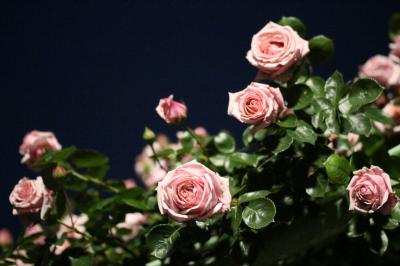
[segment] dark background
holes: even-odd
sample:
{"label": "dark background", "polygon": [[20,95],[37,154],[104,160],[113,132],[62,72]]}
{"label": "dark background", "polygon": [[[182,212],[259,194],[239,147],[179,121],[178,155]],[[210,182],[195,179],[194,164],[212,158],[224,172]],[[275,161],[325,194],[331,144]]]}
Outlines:
{"label": "dark background", "polygon": [[1,125],[0,136],[0,193],[1,211],[0,227],[12,228],[15,234],[19,227],[18,219],[12,216],[8,196],[16,182],[25,175],[33,179],[37,175],[19,164],[18,148],[25,133],[33,129],[54,131],[63,146],[75,145],[79,147],[94,148],[109,155],[111,159],[110,177],[125,178],[133,176],[132,164],[135,157],[141,150],[144,144],[141,138],[144,124],[159,132],[165,132],[174,137],[174,130],[168,127],[154,111],[159,99],[173,93],[176,99],[183,99],[188,106],[190,124],[194,126],[202,125],[212,133],[225,128],[239,136],[244,126],[226,115],[228,92],[242,90],[252,79],[257,71],[245,59],[252,35],[271,20],[277,20],[283,15],[300,17],[307,26],[307,38],[322,33],[334,39],[336,46],[335,56],[329,63],[315,68],[316,73],[326,77],[336,69],[341,70],[347,80],[356,76],[358,65],[376,53],[388,54],[387,20],[390,14],[400,10],[400,1],[356,1],[319,3],[323,1],[112,1],[92,3],[71,2],[62,4],[28,1],[11,1],[0,4],[0,121]]}

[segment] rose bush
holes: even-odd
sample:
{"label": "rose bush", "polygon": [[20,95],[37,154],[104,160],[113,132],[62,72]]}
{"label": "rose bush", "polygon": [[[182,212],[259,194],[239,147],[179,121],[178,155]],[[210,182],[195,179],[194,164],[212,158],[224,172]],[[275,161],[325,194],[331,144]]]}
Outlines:
{"label": "rose bush", "polygon": [[276,23],[270,22],[253,37],[247,58],[260,72],[245,90],[229,93],[228,114],[246,125],[241,140],[227,131],[209,132],[202,127],[191,129],[187,106],[168,97],[159,101],[156,112],[166,123],[173,125],[177,131],[175,140],[146,127],[143,134],[144,147],[134,159],[135,178],[116,179],[106,178],[110,159],[97,151],[70,146],[63,149],[52,132],[31,131],[25,137],[19,151],[30,168],[42,174],[35,180],[24,178],[19,181],[10,195],[11,206],[25,227],[20,237],[12,244],[7,233],[2,230],[0,264],[11,265],[257,265],[393,265],[400,263],[400,207],[397,203],[400,190],[400,143],[398,108],[399,103],[397,48],[400,14],[392,18],[390,31],[392,40],[389,56],[372,57],[360,70],[359,77],[346,82],[338,70],[325,79],[315,74],[313,66],[326,60],[334,53],[333,41],[322,35],[305,38],[305,24],[295,17],[283,17]]}

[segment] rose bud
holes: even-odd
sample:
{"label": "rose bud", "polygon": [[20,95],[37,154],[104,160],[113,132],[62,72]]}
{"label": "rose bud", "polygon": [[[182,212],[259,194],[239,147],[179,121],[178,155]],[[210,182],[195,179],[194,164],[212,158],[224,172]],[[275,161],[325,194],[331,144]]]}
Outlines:
{"label": "rose bud", "polygon": [[400,36],[396,36],[394,42],[389,44],[390,52],[389,58],[395,62],[398,63],[400,63]]}
{"label": "rose bud", "polygon": [[52,206],[53,200],[51,191],[47,190],[43,182],[42,177],[37,177],[34,181],[27,178],[22,178],[14,188],[9,197],[10,202],[13,207],[13,215],[38,214],[40,214],[40,217],[43,221],[45,216]]}
{"label": "rose bud", "polygon": [[229,93],[229,97],[228,114],[236,118],[243,123],[254,125],[253,133],[262,128],[276,122],[277,119],[285,116],[287,109],[282,95],[279,89],[268,85],[254,82],[253,82],[245,89],[235,93]]}
{"label": "rose bud", "polygon": [[131,189],[137,187],[137,185],[135,181],[132,179],[131,178],[123,180],[124,186],[127,189]]}
{"label": "rose bud", "polygon": [[117,229],[126,229],[132,231],[128,234],[124,235],[121,237],[123,241],[127,242],[131,240],[138,235],[140,229],[143,224],[147,223],[147,216],[142,214],[142,213],[137,212],[135,213],[127,213],[125,216],[125,221],[117,224],[115,228],[112,231],[114,235],[117,235]]}
{"label": "rose bud", "polygon": [[359,72],[359,77],[364,78],[371,78],[377,81],[381,85],[387,88],[392,86],[397,87],[400,83],[400,67],[391,61],[388,57],[381,55],[376,55],[368,60],[364,65],[360,67]]}
{"label": "rose bud", "polygon": [[364,167],[360,170],[353,172],[354,175],[351,180],[347,188],[350,202],[349,210],[362,214],[370,214],[375,212],[379,212],[385,214],[389,214],[392,209],[396,206],[398,199],[395,193],[393,192],[389,175],[385,173],[382,169],[376,166],[371,166],[370,168]]}
{"label": "rose bud", "polygon": [[55,136],[53,132],[46,132],[34,130],[26,134],[23,140],[23,142],[19,149],[19,153],[23,156],[21,163],[25,163],[32,168],[33,163],[45,154],[46,151],[54,151],[61,150],[62,147]]}
{"label": "rose bud", "polygon": [[65,169],[65,168],[61,167],[63,166],[57,165],[56,168],[55,167],[52,173],[52,176],[55,178],[60,178],[65,177],[67,173]]}
{"label": "rose bud", "polygon": [[291,27],[279,25],[273,22],[269,22],[266,26],[253,36],[251,44],[251,48],[248,52],[246,58],[251,64],[267,75],[267,78],[285,81],[286,80],[290,79],[291,75],[285,72],[289,72],[290,68],[300,63],[309,51],[308,42],[300,37]]}
{"label": "rose bud", "polygon": [[4,229],[0,229],[0,246],[8,246],[12,244],[13,242],[13,238],[11,233],[8,229],[2,228]]}
{"label": "rose bud", "polygon": [[231,196],[229,189],[229,179],[221,177],[216,173],[212,171],[205,166],[195,161],[192,161],[179,166],[175,169],[167,173],[163,180],[158,183],[157,190],[157,197],[159,209],[162,214],[166,214],[173,219],[179,222],[194,220],[203,221],[215,214],[227,212],[230,208]]}
{"label": "rose bud", "polygon": [[168,97],[163,99],[160,99],[158,106],[156,108],[157,113],[159,114],[161,118],[165,120],[168,124],[176,124],[180,123],[183,119],[187,117],[187,107],[183,104],[173,100],[173,94]]}

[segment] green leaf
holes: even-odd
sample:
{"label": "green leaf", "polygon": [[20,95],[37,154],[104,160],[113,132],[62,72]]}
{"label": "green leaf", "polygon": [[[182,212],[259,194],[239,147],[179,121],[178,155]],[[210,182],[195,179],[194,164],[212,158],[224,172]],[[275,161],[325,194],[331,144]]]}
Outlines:
{"label": "green leaf", "polygon": [[90,254],[85,256],[77,258],[71,258],[71,266],[84,266],[93,265],[93,255]]}
{"label": "green leaf", "polygon": [[232,230],[235,234],[239,232],[240,225],[242,220],[242,208],[239,206],[232,206],[229,214],[229,218],[231,219],[231,226]]}
{"label": "green leaf", "polygon": [[299,125],[296,129],[295,131],[289,130],[287,130],[287,134],[294,139],[300,142],[305,142],[314,145],[317,138],[317,136],[315,132],[313,130],[310,125],[309,125],[303,121],[299,121]]}
{"label": "green leaf", "polygon": [[239,152],[232,153],[229,157],[230,162],[234,168],[239,168],[248,166],[257,167],[258,157],[256,154],[251,154]]}
{"label": "green leaf", "polygon": [[175,153],[175,150],[171,148],[166,148],[168,149],[164,149],[164,150],[157,153],[156,156],[154,155],[151,156],[151,158],[155,158],[157,156],[159,158],[166,158],[170,156],[170,155]]}
{"label": "green leaf", "polygon": [[368,136],[370,133],[372,129],[372,125],[371,121],[365,114],[359,113],[355,115],[352,115],[346,118],[350,124],[351,126],[351,131],[358,134]]}
{"label": "green leaf", "polygon": [[261,190],[257,191],[250,192],[243,194],[238,198],[239,204],[242,204],[247,202],[252,201],[256,199],[264,198],[272,193],[271,191],[267,190]]}
{"label": "green leaf", "polygon": [[289,128],[293,128],[297,126],[297,119],[296,115],[292,114],[288,114],[284,119],[285,120],[278,120],[277,123],[280,127]]}
{"label": "green leaf", "polygon": [[220,132],[216,137],[215,135],[214,142],[216,147],[218,151],[219,151],[222,153],[231,153],[235,151],[235,140],[231,135],[226,132]]}
{"label": "green leaf", "polygon": [[389,36],[392,41],[394,40],[396,36],[400,35],[400,13],[393,13],[389,20]]}
{"label": "green leaf", "polygon": [[325,84],[325,98],[329,100],[333,105],[334,106],[336,106],[339,101],[342,97],[344,92],[344,86],[345,86],[341,72],[335,71],[334,74],[333,73],[331,77],[329,77]]}
{"label": "green leaf", "polygon": [[339,103],[339,109],[342,113],[347,114],[353,113],[359,109],[363,106],[373,102],[377,100],[383,91],[383,87],[381,86],[375,81],[371,79],[359,79],[353,84],[351,89],[349,93],[347,94],[345,98],[341,99]]}
{"label": "green leaf", "polygon": [[300,110],[310,105],[313,100],[313,94],[311,90],[308,86],[300,84],[301,88],[295,88],[297,89],[301,89],[301,93],[299,98],[297,102],[293,108],[295,110]]}
{"label": "green leaf", "polygon": [[324,164],[329,180],[331,183],[339,185],[347,184],[349,179],[349,176],[352,170],[349,161],[345,158],[335,154],[330,155]]}
{"label": "green leaf", "polygon": [[340,130],[340,128],[338,120],[336,111],[332,110],[325,110],[324,116],[325,118],[325,123],[327,132],[325,132],[329,134],[332,133],[338,133]]}
{"label": "green leaf", "polygon": [[41,165],[45,165],[49,163],[57,163],[62,162],[66,160],[77,150],[75,146],[71,146],[58,151],[49,151],[44,154],[39,160],[34,163],[39,166]]}
{"label": "green leaf", "polygon": [[321,174],[317,176],[315,185],[312,187],[306,189],[306,193],[313,198],[323,198],[328,191],[328,180]]}
{"label": "green leaf", "polygon": [[147,244],[150,249],[155,257],[159,259],[163,259],[168,256],[172,249],[175,242],[180,236],[179,230],[183,227],[176,229],[174,226],[166,224],[161,224],[153,227],[150,231],[147,236]]}
{"label": "green leaf", "polygon": [[140,210],[144,210],[144,211],[148,210],[148,208],[146,202],[141,200],[131,199],[123,198],[125,199],[121,199],[122,202],[127,205],[135,208]]}
{"label": "green leaf", "polygon": [[400,144],[399,144],[388,150],[388,154],[393,157],[400,157]]}
{"label": "green leaf", "polygon": [[309,40],[309,45],[310,53],[309,51],[308,57],[313,64],[317,64],[326,62],[333,54],[335,50],[335,47],[333,41],[329,38],[323,35],[318,35]]}
{"label": "green leaf", "polygon": [[242,140],[245,146],[247,146],[252,142],[253,138],[253,133],[251,131],[252,126],[248,127],[247,127],[243,133],[242,138]]}
{"label": "green leaf", "polygon": [[100,166],[108,163],[109,160],[108,157],[96,151],[92,150],[77,150],[71,157],[72,162],[78,167],[85,168]]}
{"label": "green leaf", "polygon": [[380,122],[384,124],[388,124],[392,125],[394,124],[394,120],[389,116],[385,113],[380,110],[381,109],[373,108],[366,108],[365,111],[365,115],[372,120]]}
{"label": "green leaf", "polygon": [[210,162],[216,166],[219,167],[223,167],[225,163],[225,162],[227,159],[227,155],[219,154],[209,157]]}
{"label": "green leaf", "polygon": [[304,24],[301,20],[296,17],[290,16],[289,17],[283,16],[277,23],[283,26],[289,26],[299,34],[299,35],[303,37],[305,36],[306,28]]}
{"label": "green leaf", "polygon": [[277,146],[272,152],[276,155],[286,150],[291,146],[293,142],[293,138],[290,135],[286,134],[285,136],[280,139],[278,144]]}
{"label": "green leaf", "polygon": [[262,198],[250,202],[250,204],[243,210],[242,215],[243,220],[247,226],[253,229],[260,229],[267,226],[274,221],[274,217],[276,213],[276,209],[274,203],[270,199]]}
{"label": "green leaf", "polygon": [[325,85],[325,81],[321,78],[317,76],[313,76],[313,77],[308,78],[306,82],[305,83],[312,91],[315,96],[318,97],[325,97],[325,91],[324,89]]}

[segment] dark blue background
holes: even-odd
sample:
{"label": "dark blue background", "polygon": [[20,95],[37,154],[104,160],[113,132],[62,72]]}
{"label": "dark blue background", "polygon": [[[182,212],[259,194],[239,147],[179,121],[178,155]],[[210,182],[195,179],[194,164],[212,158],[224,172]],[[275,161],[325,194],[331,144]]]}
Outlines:
{"label": "dark blue background", "polygon": [[323,33],[334,39],[337,47],[334,58],[328,64],[314,68],[316,72],[325,77],[336,69],[340,69],[348,80],[356,75],[358,65],[374,54],[388,52],[387,19],[392,12],[400,11],[400,2],[381,1],[369,2],[364,1],[319,3],[323,1],[140,1],[111,1],[94,4],[80,3],[49,4],[42,1],[34,3],[9,1],[0,5],[0,124],[0,190],[1,214],[0,227],[18,228],[18,218],[12,217],[8,197],[15,183],[23,176],[34,178],[35,174],[19,164],[18,148],[25,133],[33,129],[54,131],[63,145],[94,148],[109,155],[111,159],[111,177],[124,178],[133,176],[132,162],[143,146],[141,138],[143,127],[147,125],[156,131],[168,132],[173,137],[173,131],[157,115],[154,110],[160,98],[173,93],[177,99],[184,99],[189,109],[189,120],[193,126],[204,125],[212,134],[223,128],[231,130],[237,135],[245,127],[226,115],[228,97],[226,92],[242,90],[252,79],[257,71],[244,59],[252,36],[270,20],[277,20],[283,15],[292,15],[301,18],[307,26],[307,38]]}

